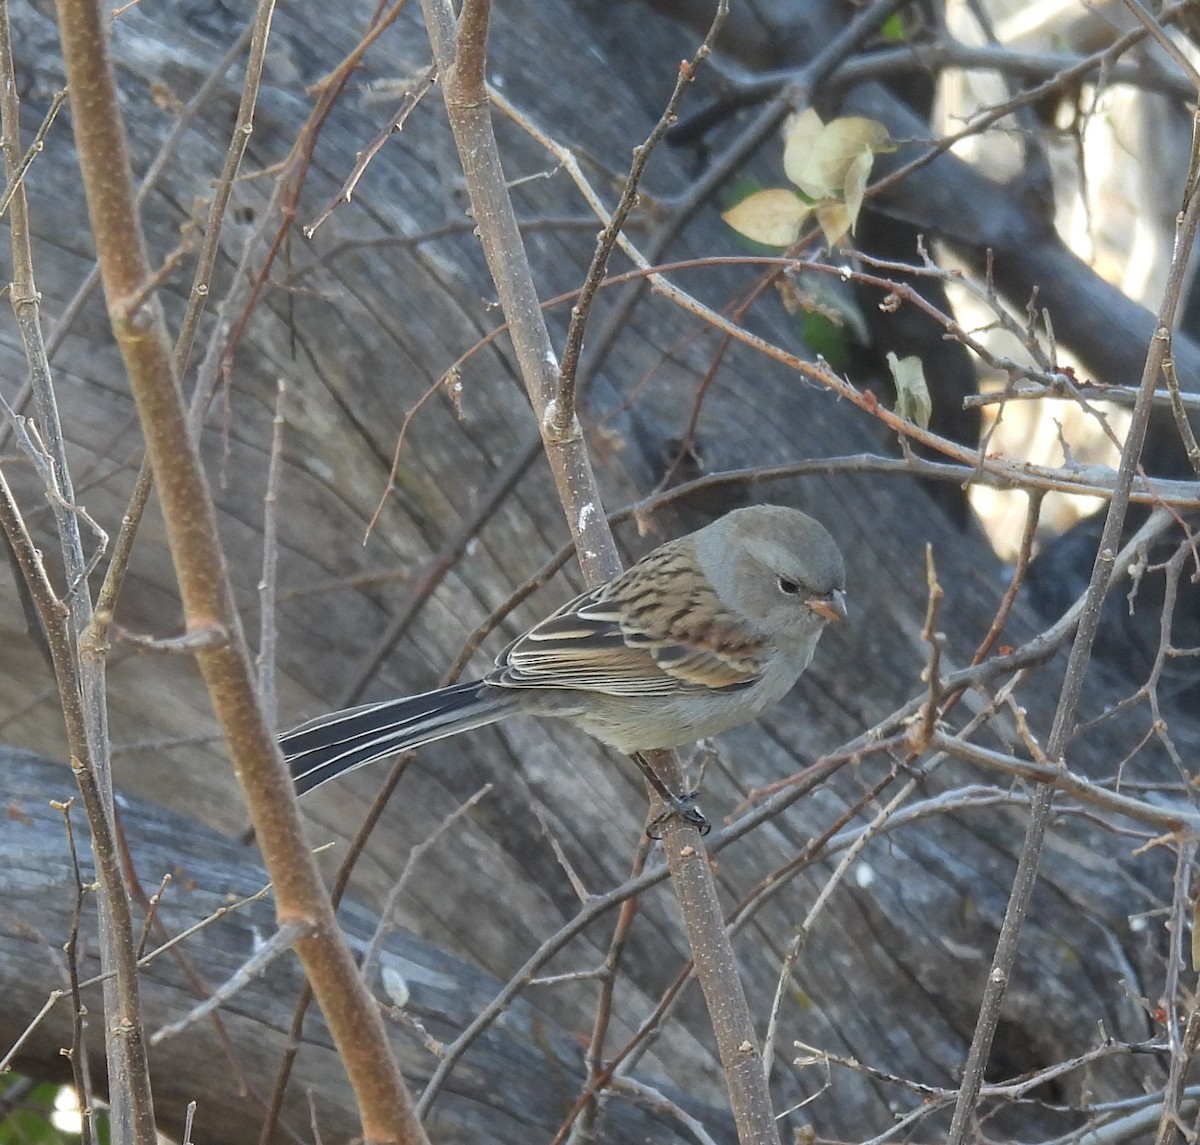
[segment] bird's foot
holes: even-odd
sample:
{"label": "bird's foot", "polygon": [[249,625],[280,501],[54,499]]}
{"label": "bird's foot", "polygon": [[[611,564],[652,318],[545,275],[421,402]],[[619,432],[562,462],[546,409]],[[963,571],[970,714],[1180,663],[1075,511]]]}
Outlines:
{"label": "bird's foot", "polygon": [[656,832],[661,825],[672,817],[677,817],[697,829],[702,837],[707,836],[711,830],[711,823],[695,804],[698,792],[693,791],[678,795],[669,794],[663,797],[668,808],[654,818],[647,828],[647,833],[651,839],[661,839],[662,835]]}

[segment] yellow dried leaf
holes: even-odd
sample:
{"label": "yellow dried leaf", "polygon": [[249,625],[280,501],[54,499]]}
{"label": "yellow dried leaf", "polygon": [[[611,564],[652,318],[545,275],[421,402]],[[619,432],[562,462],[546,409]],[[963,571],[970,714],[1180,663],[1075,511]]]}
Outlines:
{"label": "yellow dried leaf", "polygon": [[845,205],[835,199],[819,205],[815,210],[817,220],[821,227],[825,237],[827,245],[831,248],[835,246],[841,238],[851,230],[851,220]]}
{"label": "yellow dried leaf", "polygon": [[853,232],[861,209],[864,194],[874,160],[874,153],[868,149],[864,149],[848,168],[843,186],[843,199],[849,219],[851,232]]}
{"label": "yellow dried leaf", "polygon": [[810,209],[790,190],[777,188],[764,190],[752,194],[722,214],[722,219],[734,229],[747,238],[765,245],[783,247],[791,245],[797,239],[802,224]]}
{"label": "yellow dried leaf", "polygon": [[806,157],[796,157],[797,161],[789,168],[785,165],[789,178],[809,196],[817,199],[826,198],[841,192],[849,169],[865,149],[875,154],[890,147],[890,141],[884,124],[862,117],[841,117],[828,123],[811,143]]}
{"label": "yellow dried leaf", "polygon": [[806,166],[816,141],[824,129],[824,125],[815,110],[809,107],[799,114],[789,117],[784,130],[785,139],[783,157],[784,170],[789,181],[798,186],[802,186],[801,180],[805,178]]}

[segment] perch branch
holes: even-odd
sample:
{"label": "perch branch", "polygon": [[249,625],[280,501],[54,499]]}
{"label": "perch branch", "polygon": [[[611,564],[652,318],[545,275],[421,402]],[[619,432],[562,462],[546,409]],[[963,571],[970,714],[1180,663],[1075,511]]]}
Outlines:
{"label": "perch branch", "polygon": [[[558,385],[557,363],[516,220],[492,126],[484,70],[490,3],[486,0],[468,0],[457,23],[449,0],[423,0],[422,6],[438,69],[444,78],[444,97],[486,258],[493,277],[585,578],[592,585],[616,575],[620,566],[577,418],[571,417],[565,429],[553,409]],[[741,1141],[770,1145],[779,1141],[749,1010],[727,934],[707,855],[695,828],[672,816],[664,826],[664,847],[714,1029]],[[654,766],[670,790],[682,791],[682,772],[674,753],[654,753]],[[440,1067],[421,1100],[425,1109],[448,1071]]]}

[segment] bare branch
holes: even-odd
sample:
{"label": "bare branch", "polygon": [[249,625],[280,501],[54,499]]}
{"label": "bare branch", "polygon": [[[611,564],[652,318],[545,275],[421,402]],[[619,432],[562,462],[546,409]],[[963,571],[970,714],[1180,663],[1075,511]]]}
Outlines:
{"label": "bare branch", "polygon": [[[154,299],[132,310],[129,305],[148,275],[147,262],[135,206],[122,119],[113,80],[104,18],[93,0],[61,0],[59,17],[81,169],[114,334],[125,362],[154,471],[189,627],[217,625],[230,634],[225,646],[200,650],[196,656],[233,757],[275,889],[280,924],[302,924],[294,946],[314,987],[356,1093],[366,1138],[388,1141],[423,1141],[376,1006],[362,985],[303,835],[291,783],[257,699],[253,671],[228,581],[212,498],[187,424],[160,307]],[[153,1114],[144,1127],[153,1143]]]}

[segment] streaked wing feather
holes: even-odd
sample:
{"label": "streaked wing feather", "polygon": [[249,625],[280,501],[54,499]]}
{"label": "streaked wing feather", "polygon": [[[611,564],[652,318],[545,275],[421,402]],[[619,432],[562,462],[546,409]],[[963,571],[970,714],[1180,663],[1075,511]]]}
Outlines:
{"label": "streaked wing feather", "polygon": [[609,583],[573,599],[515,641],[498,658],[489,683],[512,687],[572,688],[614,695],[650,696],[702,690],[743,688],[758,680],[763,643],[732,622],[722,623],[725,609],[707,585],[695,585],[688,599],[667,604],[658,588],[663,582],[657,571],[678,585],[670,569],[681,553],[669,545],[651,556],[656,568],[643,563]]}
{"label": "streaked wing feather", "polygon": [[681,680],[713,689],[732,688],[747,685],[758,677],[757,662],[743,655],[730,658],[728,651],[722,655],[706,649],[687,647],[676,645],[662,645],[654,654],[658,666],[665,672]]}

